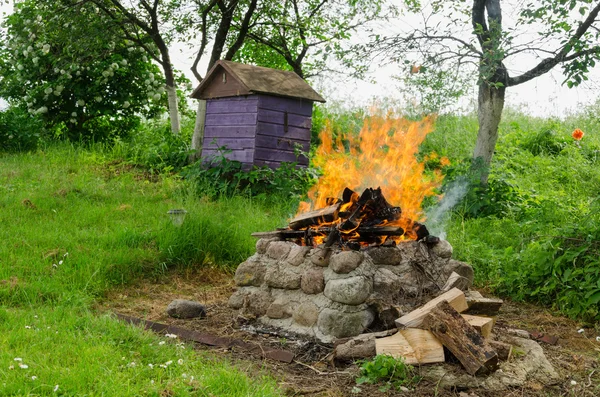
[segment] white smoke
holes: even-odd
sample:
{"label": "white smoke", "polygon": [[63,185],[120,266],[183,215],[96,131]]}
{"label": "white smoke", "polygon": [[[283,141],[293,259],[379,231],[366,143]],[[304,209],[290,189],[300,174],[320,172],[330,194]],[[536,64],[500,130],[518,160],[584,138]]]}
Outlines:
{"label": "white smoke", "polygon": [[462,178],[451,182],[441,201],[434,207],[428,210],[426,214],[427,216],[426,225],[428,230],[431,234],[439,237],[445,240],[446,236],[445,229],[450,216],[449,212],[453,208],[465,197],[469,189],[469,182],[467,178]]}

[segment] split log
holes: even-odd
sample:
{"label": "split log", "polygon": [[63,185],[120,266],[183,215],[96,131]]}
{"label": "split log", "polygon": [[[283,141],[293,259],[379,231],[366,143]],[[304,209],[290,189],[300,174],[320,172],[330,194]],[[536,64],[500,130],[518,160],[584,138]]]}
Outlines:
{"label": "split log", "polygon": [[340,203],[333,205],[316,210],[303,213],[294,218],[289,224],[289,229],[296,230],[311,226],[332,222],[338,219],[338,212],[340,207]]}
{"label": "split log", "polygon": [[498,366],[498,355],[482,336],[446,301],[442,301],[435,306],[428,314],[424,320],[422,325],[431,331],[440,341],[461,363],[469,374],[473,375],[487,373],[495,371]]}
{"label": "split log", "polygon": [[492,298],[485,298],[475,291],[471,291],[466,296],[468,307],[467,313],[475,315],[483,315],[492,317],[497,316],[500,309],[503,303],[502,299]]}
{"label": "split log", "polygon": [[432,363],[440,363],[445,361],[443,346],[430,331],[414,328],[410,329],[401,330],[394,335],[385,338],[375,339],[376,354],[386,354],[396,358],[403,357],[405,364],[418,365]]}
{"label": "split log", "polygon": [[449,291],[428,302],[423,306],[401,317],[395,321],[396,325],[399,329],[410,328],[422,328],[421,325],[424,319],[437,304],[443,301],[447,301],[453,308],[459,312],[465,311],[468,308],[464,294],[461,290],[454,288]]}
{"label": "split log", "polygon": [[487,342],[490,344],[490,345],[496,352],[500,361],[510,361],[512,354],[513,346],[510,344],[491,340]]}
{"label": "split log", "polygon": [[494,320],[493,318],[477,316],[466,314],[462,314],[462,317],[473,327],[485,338],[489,338],[494,324]]}

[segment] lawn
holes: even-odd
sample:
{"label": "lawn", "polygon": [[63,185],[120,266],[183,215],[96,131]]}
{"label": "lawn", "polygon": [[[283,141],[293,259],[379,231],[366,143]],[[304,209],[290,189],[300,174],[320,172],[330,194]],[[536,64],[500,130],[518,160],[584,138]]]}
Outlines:
{"label": "lawn", "polygon": [[[199,265],[227,267],[247,257],[253,246],[250,230],[274,227],[283,215],[255,200],[238,198],[214,202],[192,199],[178,177],[167,176],[155,177],[124,163],[107,158],[99,151],[84,149],[67,144],[58,144],[35,152],[0,156],[0,303],[0,395],[195,395],[262,396],[279,395],[276,381],[243,363],[231,364],[221,357],[194,352],[193,348],[120,323],[109,314],[92,309],[114,287],[129,284],[142,277],[151,279],[162,276],[172,268],[184,269]],[[176,229],[168,219],[167,211],[173,208],[186,208],[189,213],[185,228]],[[243,217],[247,210],[261,215],[253,218],[254,224],[233,222]]]}
{"label": "lawn", "polygon": [[[212,268],[229,273],[255,251],[251,232],[272,230],[285,225],[296,209],[298,195],[236,190],[214,172],[194,181],[185,178],[159,156],[144,157],[143,146],[120,141],[113,146],[54,143],[26,153],[0,154],[0,370],[0,395],[187,395],[266,396],[283,394],[273,373],[262,372],[255,362],[232,361],[215,353],[198,352],[191,346],[119,323],[101,303],[113,292],[139,284],[160,282],[175,274],[191,274],[200,268]],[[565,314],[596,333],[600,314],[600,166],[599,118],[592,111],[560,120],[536,119],[508,111],[502,123],[489,186],[483,190],[469,181],[470,156],[476,133],[475,116],[441,115],[421,148],[421,158],[434,152],[450,160],[440,192],[450,197],[458,183],[469,186],[434,227],[454,245],[454,257],[474,265],[477,286],[516,301],[530,301]],[[333,119],[335,134],[347,127],[355,133],[358,114],[325,115]],[[184,207],[188,214],[182,227],[173,226],[166,211]],[[580,142],[570,136],[575,127],[587,133]],[[436,167],[435,162],[426,164],[428,171]],[[435,206],[435,199],[425,204]]]}

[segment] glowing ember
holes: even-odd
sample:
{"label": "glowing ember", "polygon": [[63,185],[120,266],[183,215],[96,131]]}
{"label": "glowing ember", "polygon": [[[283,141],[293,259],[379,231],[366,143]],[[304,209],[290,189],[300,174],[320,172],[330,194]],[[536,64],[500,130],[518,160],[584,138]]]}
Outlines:
{"label": "glowing ember", "polygon": [[[322,170],[323,175],[315,186],[307,193],[311,203],[303,202],[299,208],[299,213],[326,207],[332,203],[331,198],[341,198],[345,187],[360,193],[370,187],[380,187],[383,194],[390,204],[401,209],[402,214],[400,219],[382,222],[381,225],[401,227],[408,231],[412,229],[413,221],[424,221],[421,203],[425,197],[436,194],[435,190],[441,183],[443,177],[438,170],[426,175],[424,171],[424,164],[418,162],[416,157],[419,146],[432,130],[433,119],[429,118],[416,122],[387,115],[387,117],[373,116],[367,118],[358,136],[347,136],[344,143],[339,135],[336,141],[332,140],[333,133],[329,125],[322,132],[320,137],[322,142],[313,160],[314,164]],[[446,158],[441,158],[440,163],[443,167],[449,163]]]}

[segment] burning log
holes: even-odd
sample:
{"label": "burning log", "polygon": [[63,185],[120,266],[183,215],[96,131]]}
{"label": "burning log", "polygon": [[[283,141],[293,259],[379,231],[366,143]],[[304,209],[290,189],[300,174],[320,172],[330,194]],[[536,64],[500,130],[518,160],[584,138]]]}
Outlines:
{"label": "burning log", "polygon": [[289,224],[289,228],[293,230],[299,230],[311,226],[326,223],[330,223],[338,219],[338,214],[340,207],[340,203],[338,203],[333,205],[313,211],[307,212],[300,215],[293,219]]}
{"label": "burning log", "polygon": [[[317,228],[319,229],[297,230],[282,229],[270,232],[260,232],[252,233],[252,236],[258,238],[269,238],[292,239],[302,238],[309,232],[315,234],[328,235],[336,228],[328,227]],[[405,234],[404,230],[400,227],[389,226],[375,227],[364,227],[360,226],[356,231],[361,237],[367,238],[385,236],[401,236]]]}
{"label": "burning log", "polygon": [[[321,244],[326,248],[339,244],[351,249],[356,250],[371,244],[383,244],[387,242],[393,244],[402,237],[418,240],[427,238],[429,234],[425,226],[405,219],[403,224],[409,224],[410,230],[398,226],[402,213],[401,209],[388,203],[380,189],[366,188],[361,195],[346,187],[342,194],[342,199],[330,198],[326,201],[327,206],[316,210],[300,214],[290,221],[288,227],[271,232],[253,233],[253,237],[264,238],[278,238],[284,240],[292,240],[301,245],[310,245],[315,246]],[[432,241],[426,241],[433,244],[435,239],[432,235]]]}

